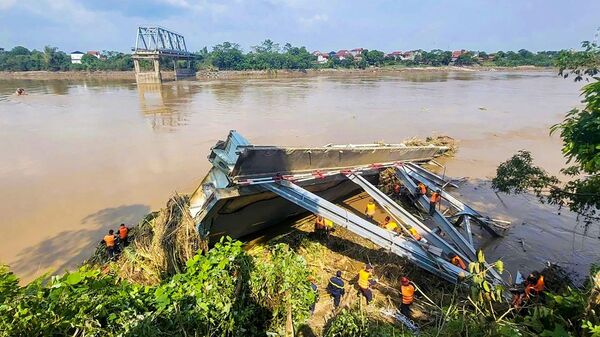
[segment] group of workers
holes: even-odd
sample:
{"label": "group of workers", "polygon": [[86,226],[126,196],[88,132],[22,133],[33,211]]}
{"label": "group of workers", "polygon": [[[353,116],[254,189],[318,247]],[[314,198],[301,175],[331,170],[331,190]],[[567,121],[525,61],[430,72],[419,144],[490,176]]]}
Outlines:
{"label": "group of workers", "polygon": [[107,255],[109,260],[114,260],[117,254],[123,250],[129,243],[129,228],[125,224],[121,224],[118,229],[116,235],[114,230],[112,229],[109,230],[107,235],[104,236],[102,242],[105,246]]}
{"label": "group of workers", "polygon": [[[372,276],[373,270],[373,266],[370,264],[366,264],[364,268],[359,271],[357,275],[357,284],[360,295],[366,299],[367,306],[373,299],[372,287],[379,282]],[[400,280],[401,285],[399,289],[402,297],[399,309],[402,314],[409,318],[411,317],[411,310],[410,308],[414,300],[415,288],[407,277],[401,277]],[[341,302],[342,297],[346,294],[345,287],[345,283],[342,277],[342,271],[338,271],[330,279],[326,289],[333,301],[334,309],[339,307]]]}

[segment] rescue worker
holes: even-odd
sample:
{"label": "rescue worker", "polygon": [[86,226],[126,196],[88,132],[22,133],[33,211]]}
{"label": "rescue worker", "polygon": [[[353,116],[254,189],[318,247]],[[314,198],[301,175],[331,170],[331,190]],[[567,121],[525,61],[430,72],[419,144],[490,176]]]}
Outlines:
{"label": "rescue worker", "polygon": [[109,259],[109,260],[113,260],[115,255],[115,249],[116,237],[114,233],[114,230],[110,229],[108,233],[108,235],[104,236],[103,240],[104,244],[105,242],[107,255]]}
{"label": "rescue worker", "polygon": [[390,216],[386,216],[383,222],[381,224],[380,222],[380,227],[385,228],[386,228],[386,226],[391,220]]}
{"label": "rescue worker", "polygon": [[328,285],[326,289],[329,295],[332,297],[333,301],[334,309],[338,308],[342,297],[345,293],[344,282],[341,277],[342,276],[342,272],[338,270],[334,276],[330,278]]}
{"label": "rescue worker", "polygon": [[402,302],[400,308],[401,313],[408,318],[411,318],[411,311],[410,307],[414,300],[415,287],[411,283],[410,285],[410,280],[406,277],[401,277],[401,286]]}
{"label": "rescue worker", "polygon": [[397,200],[399,200],[401,196],[402,188],[402,187],[399,183],[395,183],[393,186],[393,198]]}
{"label": "rescue worker", "polygon": [[366,216],[370,219],[373,219],[376,209],[376,205],[373,199],[371,199],[368,203],[366,207],[365,212]]}
{"label": "rescue worker", "polygon": [[416,189],[417,198],[419,198],[426,194],[427,192],[427,188],[422,182],[418,182]]}
{"label": "rescue worker", "polygon": [[319,215],[318,215],[315,220],[315,233],[321,238],[325,237],[328,238],[330,233],[334,231],[334,225],[332,221],[323,217]]}
{"label": "rescue worker", "polygon": [[121,224],[118,231],[119,241],[120,242],[121,250],[122,250],[129,244],[128,239],[128,234],[129,228],[124,225],[126,224]]}
{"label": "rescue worker", "polygon": [[449,255],[449,261],[454,265],[464,270],[467,270],[467,267],[464,261],[456,254],[452,252]]}
{"label": "rescue worker", "polygon": [[441,200],[441,190],[438,189],[437,191],[432,194],[430,198],[429,211],[429,215],[432,216],[433,216],[435,212],[436,206]]}
{"label": "rescue worker", "polygon": [[398,228],[398,224],[394,221],[388,221],[386,225],[385,224],[385,229],[392,232],[397,232],[399,227]]}
{"label": "rescue worker", "polygon": [[517,309],[521,307],[523,303],[528,301],[535,297],[539,296],[544,291],[545,287],[544,277],[538,271],[533,271],[522,284],[521,287],[517,285],[509,290],[513,293],[512,304]]}
{"label": "rescue worker", "polygon": [[331,232],[335,231],[334,225],[333,221],[330,220],[325,218],[324,220],[325,228],[325,230],[328,237]]}
{"label": "rescue worker", "polygon": [[375,283],[376,285],[376,280],[373,280],[371,276],[372,274],[373,268],[371,264],[366,264],[364,269],[361,269],[358,274],[358,283],[359,289],[361,293],[365,298],[367,302],[367,306],[372,300],[373,296],[371,288]]}
{"label": "rescue worker", "polygon": [[414,239],[418,241],[421,241],[422,239],[421,235],[418,233],[414,227],[408,226],[408,230]]}
{"label": "rescue worker", "polygon": [[526,298],[528,299],[532,296],[538,296],[545,290],[545,285],[544,276],[537,271],[533,271],[528,277],[526,281],[524,293]]}
{"label": "rescue worker", "polygon": [[326,228],[325,224],[325,220],[322,216],[318,215],[317,214],[314,225],[314,230],[318,237],[324,236]]}

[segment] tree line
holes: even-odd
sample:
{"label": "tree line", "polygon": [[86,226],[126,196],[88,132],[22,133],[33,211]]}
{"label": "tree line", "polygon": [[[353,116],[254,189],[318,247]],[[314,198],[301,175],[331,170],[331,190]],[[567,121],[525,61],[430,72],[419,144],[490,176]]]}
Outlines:
{"label": "tree line", "polygon": [[[327,61],[322,63],[317,62],[317,56],[308,51],[305,46],[299,47],[286,43],[283,47],[270,40],[265,40],[259,45],[251,47],[250,51],[246,52],[236,43],[226,42],[213,46],[210,50],[206,47],[195,53],[197,57],[191,64],[197,70],[264,70],[291,69],[295,70],[329,68],[363,69],[369,67],[392,67],[445,66],[449,65],[468,66],[474,65],[510,67],[531,65],[545,67],[554,66],[558,58],[568,51],[551,51],[533,52],[523,49],[516,51],[499,51],[492,54],[476,51],[465,51],[456,58],[452,58],[452,52],[438,49],[427,51],[421,50],[413,51],[414,56],[408,59],[388,55],[378,50],[364,50],[359,54],[340,57],[333,52],[328,53]],[[87,54],[82,57],[80,65],[71,63],[70,55],[53,47],[47,46],[42,50],[30,50],[22,46],[18,46],[6,51],[0,51],[0,71],[89,71],[106,70],[121,71],[133,69],[132,55],[114,51],[103,51],[100,58]],[[161,67],[168,69],[174,67],[170,59],[161,59]]]}

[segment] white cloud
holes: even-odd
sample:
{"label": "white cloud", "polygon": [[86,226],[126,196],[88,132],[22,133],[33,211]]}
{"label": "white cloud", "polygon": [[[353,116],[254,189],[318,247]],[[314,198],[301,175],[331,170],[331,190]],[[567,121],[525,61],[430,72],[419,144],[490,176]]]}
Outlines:
{"label": "white cloud", "polygon": [[8,9],[13,6],[16,2],[16,0],[0,0],[0,10],[7,9]]}
{"label": "white cloud", "polygon": [[327,15],[325,14],[316,14],[312,16],[307,18],[305,17],[301,17],[298,19],[299,23],[305,26],[306,27],[310,27],[327,22],[329,19]]}

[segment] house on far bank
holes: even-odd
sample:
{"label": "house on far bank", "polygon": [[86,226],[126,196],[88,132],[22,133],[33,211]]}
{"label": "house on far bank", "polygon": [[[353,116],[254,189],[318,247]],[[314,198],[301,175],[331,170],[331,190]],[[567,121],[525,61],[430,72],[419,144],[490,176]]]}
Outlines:
{"label": "house on far bank", "polygon": [[452,54],[451,62],[455,62],[458,58],[466,52],[463,48],[462,50],[453,51]]}
{"label": "house on far bank", "polygon": [[355,58],[360,58],[364,49],[365,48],[355,48],[350,51],[351,55]]}
{"label": "house on far bank", "polygon": [[345,60],[343,59],[349,58],[353,56],[348,50],[341,50],[337,52],[335,56],[340,60]]}
{"label": "house on far bank", "polygon": [[329,58],[329,54],[320,52],[321,51],[315,51],[311,54],[317,57],[317,63],[322,64],[326,63],[327,62]]}
{"label": "house on far bank", "polygon": [[82,58],[85,54],[79,51],[75,51],[70,54],[71,62],[73,64],[81,64],[81,60]]}
{"label": "house on far bank", "polygon": [[401,60],[406,61],[404,60],[414,61],[415,57],[418,55],[420,55],[420,51],[408,51],[404,52],[400,51],[393,51],[393,52],[386,54],[385,57],[391,59],[397,60]]}
{"label": "house on far bank", "polygon": [[87,54],[90,55],[91,55],[99,59],[101,58],[101,53],[98,51],[87,51]]}
{"label": "house on far bank", "polygon": [[391,59],[398,60],[402,59],[402,55],[405,54],[401,51],[393,51],[393,52],[386,54],[385,53],[385,58]]}

